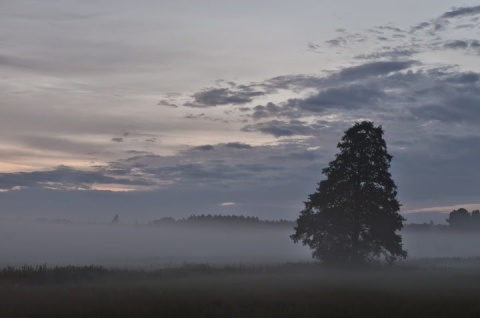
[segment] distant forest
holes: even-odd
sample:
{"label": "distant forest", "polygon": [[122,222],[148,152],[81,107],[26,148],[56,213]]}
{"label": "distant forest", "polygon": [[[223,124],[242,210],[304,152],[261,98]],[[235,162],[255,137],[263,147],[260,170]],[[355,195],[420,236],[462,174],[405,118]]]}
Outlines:
{"label": "distant forest", "polygon": [[[295,221],[291,221],[282,219],[278,220],[262,220],[257,217],[238,215],[221,215],[203,214],[199,215],[192,215],[186,218],[176,220],[172,217],[165,217],[147,222],[149,226],[179,225],[177,226],[205,226],[209,225],[227,227],[263,227],[292,228],[295,226]],[[476,231],[480,232],[480,210],[475,210],[471,212],[463,208],[449,212],[446,224],[436,224],[432,221],[423,223],[409,223],[404,226],[404,231],[429,231],[433,230],[448,231]],[[74,224],[70,219],[59,219],[49,220],[45,218],[40,218],[35,221],[41,223]],[[114,225],[123,223],[119,217],[116,214],[110,223]]]}
{"label": "distant forest", "polygon": [[439,230],[471,231],[480,231],[480,210],[475,210],[471,212],[463,208],[459,208],[458,210],[454,210],[450,212],[448,217],[446,220],[447,224],[435,224],[431,221],[428,223],[417,224],[413,223],[405,225],[404,230],[409,231],[409,230],[414,231]]}
{"label": "distant forest", "polygon": [[203,214],[201,215],[194,215],[177,220],[171,217],[164,217],[160,219],[149,222],[150,225],[173,225],[171,224],[180,225],[208,225],[231,226],[265,226],[286,227],[293,228],[296,222],[281,219],[279,220],[261,220],[257,217],[238,215],[219,215]]}

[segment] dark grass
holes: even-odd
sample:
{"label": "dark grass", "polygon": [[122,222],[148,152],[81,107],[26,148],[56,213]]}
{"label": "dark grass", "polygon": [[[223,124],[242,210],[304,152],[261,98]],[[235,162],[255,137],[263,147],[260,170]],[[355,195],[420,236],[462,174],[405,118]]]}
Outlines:
{"label": "dark grass", "polygon": [[358,270],[337,270],[312,264],[288,264],[271,266],[213,266],[206,264],[188,264],[175,268],[167,268],[149,271],[139,270],[111,269],[95,266],[38,267],[6,268],[0,271],[0,317],[7,317],[438,317],[480,317],[480,267],[461,268],[432,267],[428,261],[424,264],[418,261],[413,265],[406,264],[389,268],[380,267]]}

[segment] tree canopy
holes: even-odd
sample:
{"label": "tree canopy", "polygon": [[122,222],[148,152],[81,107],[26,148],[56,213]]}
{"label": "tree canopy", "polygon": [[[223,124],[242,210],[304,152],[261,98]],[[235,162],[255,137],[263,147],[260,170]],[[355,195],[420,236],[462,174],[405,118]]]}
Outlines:
{"label": "tree canopy", "polygon": [[315,193],[309,195],[304,208],[300,213],[294,233],[291,237],[296,243],[300,241],[312,249],[312,256],[327,263],[343,263],[360,264],[384,257],[385,261],[390,264],[399,258],[404,258],[408,255],[402,247],[402,237],[396,232],[402,229],[405,219],[399,214],[400,204],[396,198],[397,188],[388,170],[393,157],[388,153],[386,143],[383,137],[384,132],[381,126],[375,127],[372,122],[365,121],[349,127],[337,147],[341,150],[322,172],[327,178],[319,183]]}
{"label": "tree canopy", "polygon": [[475,210],[471,213],[467,210],[463,208],[459,208],[458,210],[454,210],[450,213],[448,218],[446,221],[449,225],[451,229],[458,230],[476,230],[480,229],[480,210]]}

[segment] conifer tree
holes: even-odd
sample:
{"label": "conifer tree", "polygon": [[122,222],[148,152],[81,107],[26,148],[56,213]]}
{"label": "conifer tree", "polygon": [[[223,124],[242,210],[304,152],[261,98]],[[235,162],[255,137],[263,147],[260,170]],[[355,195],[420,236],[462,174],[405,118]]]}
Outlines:
{"label": "conifer tree", "polygon": [[326,263],[338,263],[361,264],[382,258],[389,264],[400,258],[404,258],[408,255],[402,246],[402,238],[397,232],[403,228],[404,218],[399,214],[400,204],[396,198],[397,188],[389,172],[390,164],[393,157],[388,153],[381,126],[375,127],[372,122],[364,121],[349,128],[338,145],[340,151],[322,172],[327,178],[319,183],[315,193],[310,194],[298,218],[295,232],[291,237],[295,243],[300,241],[312,249],[312,256]]}

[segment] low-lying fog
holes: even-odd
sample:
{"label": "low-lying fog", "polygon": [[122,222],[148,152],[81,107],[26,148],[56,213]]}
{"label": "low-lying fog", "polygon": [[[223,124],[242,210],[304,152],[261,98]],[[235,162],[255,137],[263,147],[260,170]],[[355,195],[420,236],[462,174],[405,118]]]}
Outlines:
{"label": "low-lying fog", "polygon": [[[164,226],[92,224],[61,224],[1,221],[0,226],[0,266],[29,264],[66,265],[98,264],[107,266],[152,268],[162,266],[171,266],[186,262],[205,263],[269,263],[307,261],[311,260],[310,250],[300,244],[294,244],[289,237],[293,230],[288,228],[241,227],[237,228]],[[428,232],[403,232],[404,244],[411,258],[430,257],[473,257],[480,256],[480,233],[456,233],[432,231]]]}

